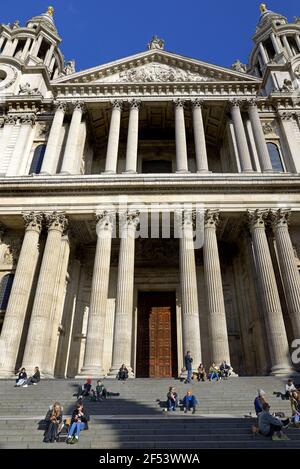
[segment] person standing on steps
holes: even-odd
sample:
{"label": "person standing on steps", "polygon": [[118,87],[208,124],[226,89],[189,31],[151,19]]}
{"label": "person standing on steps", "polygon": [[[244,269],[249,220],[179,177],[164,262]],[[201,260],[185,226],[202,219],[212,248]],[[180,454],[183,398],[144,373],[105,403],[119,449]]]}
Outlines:
{"label": "person standing on steps", "polygon": [[187,371],[187,377],[185,381],[185,383],[189,383],[191,382],[192,374],[192,367],[193,359],[190,351],[187,351],[186,355],[185,356],[185,367]]}

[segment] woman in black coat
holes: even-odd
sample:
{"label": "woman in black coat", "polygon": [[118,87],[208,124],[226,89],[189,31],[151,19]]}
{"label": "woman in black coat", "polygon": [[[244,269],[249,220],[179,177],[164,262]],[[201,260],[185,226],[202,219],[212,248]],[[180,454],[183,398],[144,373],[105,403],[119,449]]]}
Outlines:
{"label": "woman in black coat", "polygon": [[53,406],[51,407],[47,413],[45,420],[46,420],[47,426],[46,430],[44,434],[44,440],[42,440],[46,443],[53,443],[57,438],[59,427],[61,425],[63,416],[63,409],[60,404],[59,402],[55,402]]}
{"label": "woman in black coat", "polygon": [[39,381],[40,383],[40,372],[38,367],[35,367],[34,372],[34,373],[28,380],[27,384],[32,385],[30,384],[36,385]]}

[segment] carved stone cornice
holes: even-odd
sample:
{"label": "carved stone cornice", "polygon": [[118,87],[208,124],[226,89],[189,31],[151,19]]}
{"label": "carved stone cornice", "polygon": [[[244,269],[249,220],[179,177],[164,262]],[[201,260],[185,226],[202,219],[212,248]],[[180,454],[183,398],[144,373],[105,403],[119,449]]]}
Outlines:
{"label": "carved stone cornice", "polygon": [[53,212],[53,213],[45,215],[46,223],[48,230],[59,230],[63,232],[63,234],[66,230],[68,226],[68,220],[65,214],[65,212]]}
{"label": "carved stone cornice", "polygon": [[219,219],[220,213],[218,209],[209,209],[205,211],[204,218],[204,222],[205,228],[212,228],[216,229],[219,223]]}
{"label": "carved stone cornice", "polygon": [[287,227],[291,216],[291,210],[289,209],[279,209],[277,210],[270,210],[269,213],[269,218],[271,225],[274,231],[277,228],[283,227]]}
{"label": "carved stone cornice", "polygon": [[18,121],[18,116],[14,114],[15,115],[9,114],[5,116],[4,117],[4,123],[7,125],[16,125]]}
{"label": "carved stone cornice", "polygon": [[296,117],[296,113],[293,111],[283,111],[279,112],[278,111],[278,115],[282,121],[291,121],[295,119]]}
{"label": "carved stone cornice", "polygon": [[27,213],[22,214],[26,230],[36,230],[40,232],[42,228],[44,217],[43,213],[41,212],[31,212]]}
{"label": "carved stone cornice", "polygon": [[247,210],[248,225],[250,229],[250,231],[254,229],[260,228],[261,229],[265,229],[265,223],[269,215],[269,210],[267,209],[257,209],[255,210]]}

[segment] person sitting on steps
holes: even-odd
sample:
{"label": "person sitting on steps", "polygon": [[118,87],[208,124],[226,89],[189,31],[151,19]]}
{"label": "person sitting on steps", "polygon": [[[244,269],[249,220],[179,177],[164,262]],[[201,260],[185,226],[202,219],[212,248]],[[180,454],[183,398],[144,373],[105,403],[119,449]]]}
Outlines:
{"label": "person sitting on steps", "polygon": [[85,411],[83,407],[82,403],[78,403],[75,408],[72,415],[71,424],[68,435],[67,443],[69,444],[73,444],[78,442],[79,440],[80,431],[83,430],[88,430],[88,425],[89,417],[87,413]]}
{"label": "person sitting on steps", "polygon": [[263,404],[266,403],[266,394],[264,390],[262,389],[258,389],[258,394],[254,400],[254,406],[257,417],[262,411],[263,409]]}
{"label": "person sitting on steps", "polygon": [[300,428],[300,392],[296,391],[293,391],[291,394],[290,400],[292,411],[292,421],[297,428]]}
{"label": "person sitting on steps", "polygon": [[270,437],[274,440],[290,440],[281,430],[288,427],[288,421],[286,425],[279,419],[275,417],[270,414],[270,405],[265,402],[262,407],[262,411],[258,417],[258,427],[252,426],[252,433],[258,433],[266,437]]}
{"label": "person sitting on steps", "polygon": [[92,379],[90,378],[88,378],[84,384],[85,385],[79,386],[79,387],[77,395],[77,399],[80,400],[82,400],[84,396],[85,397],[89,396],[91,391],[92,385]]}
{"label": "person sitting on steps", "polygon": [[23,368],[19,371],[18,376],[17,380],[16,378],[16,383],[15,387],[27,387],[27,374],[25,368]]}
{"label": "person sitting on steps", "polygon": [[198,368],[197,378],[198,382],[203,381],[203,382],[205,381],[207,376],[206,373],[205,369],[202,363],[201,363]]}
{"label": "person sitting on steps", "polygon": [[213,379],[216,379],[216,381],[219,381],[220,377],[220,371],[219,369],[213,361],[209,369],[209,381],[213,381]]}
{"label": "person sitting on steps", "polygon": [[37,385],[37,383],[39,383],[41,378],[40,376],[40,372],[38,367],[35,367],[34,372],[34,373],[28,380],[27,384],[30,385]]}
{"label": "person sitting on steps", "polygon": [[125,382],[128,378],[128,370],[125,365],[126,364],[122,364],[122,366],[120,368],[117,376],[118,380]]}
{"label": "person sitting on steps", "polygon": [[193,395],[191,390],[188,390],[186,396],[184,396],[183,401],[184,413],[185,413],[192,408],[193,410],[192,414],[193,413],[194,415],[196,411],[196,407],[198,403],[196,397]]}
{"label": "person sitting on steps", "polygon": [[167,394],[167,410],[170,411],[172,410],[175,411],[177,406],[178,406],[178,395],[176,392],[174,387],[169,387],[169,391]]}
{"label": "person sitting on steps", "polygon": [[107,391],[104,385],[101,380],[99,380],[97,381],[96,392],[96,396],[98,400],[106,399],[107,397]]}
{"label": "person sitting on steps", "polygon": [[225,379],[226,379],[230,376],[231,366],[225,361],[227,360],[223,360],[221,364],[219,369],[220,371],[220,376]]}
{"label": "person sitting on steps", "polygon": [[46,415],[45,419],[47,426],[44,435],[44,440],[42,440],[46,443],[53,443],[56,441],[60,426],[61,426],[63,417],[63,409],[60,404],[59,402],[55,402],[50,408]]}

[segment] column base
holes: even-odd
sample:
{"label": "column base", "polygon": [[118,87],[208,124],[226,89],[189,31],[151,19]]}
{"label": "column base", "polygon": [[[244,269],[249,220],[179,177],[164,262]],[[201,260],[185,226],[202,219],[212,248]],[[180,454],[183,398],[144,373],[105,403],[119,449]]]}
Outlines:
{"label": "column base", "polygon": [[137,171],[131,170],[127,170],[122,173],[123,174],[137,174]]}
{"label": "column base", "polygon": [[188,174],[191,172],[188,170],[177,170],[175,174]]}
{"label": "column base", "polygon": [[213,171],[206,170],[202,169],[204,170],[197,170],[197,174],[211,174],[212,172]]}
{"label": "column base", "polygon": [[242,170],[241,173],[244,174],[249,174],[256,173],[258,172],[251,169],[248,170]]}
{"label": "column base", "polygon": [[59,175],[62,176],[69,176],[73,174],[68,171],[62,171],[64,172],[60,172]]}
{"label": "column base", "polygon": [[17,379],[17,375],[13,370],[5,369],[1,369],[0,372],[0,380],[9,379]]}
{"label": "column base", "polygon": [[117,172],[112,170],[107,170],[105,171],[100,174],[107,175],[113,175],[117,174]]}
{"label": "column base", "polygon": [[102,368],[102,370],[98,368],[92,368],[88,369],[82,369],[79,374],[75,376],[75,379],[86,379],[90,378],[97,379],[103,379],[106,375],[107,374]]}
{"label": "column base", "polygon": [[272,368],[270,374],[272,376],[291,376],[289,377],[295,376],[299,376],[299,375],[293,367],[288,365],[277,365],[273,367]]}
{"label": "column base", "polygon": [[[110,369],[108,374],[106,375],[106,379],[116,379],[118,372],[122,365],[121,364],[118,366],[114,366]],[[126,367],[128,371],[128,378],[130,379],[135,378],[132,368],[128,366],[126,366]]]}

